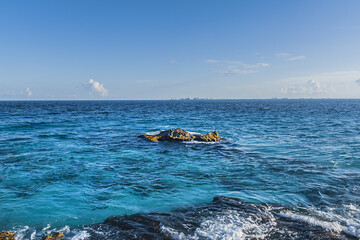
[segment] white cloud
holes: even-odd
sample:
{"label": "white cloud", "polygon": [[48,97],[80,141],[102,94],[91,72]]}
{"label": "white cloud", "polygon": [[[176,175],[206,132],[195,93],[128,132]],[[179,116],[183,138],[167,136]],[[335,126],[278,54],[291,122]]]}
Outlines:
{"label": "white cloud", "polygon": [[240,61],[224,60],[219,60],[209,59],[204,62],[212,64],[216,63],[216,66],[222,69],[214,71],[216,73],[220,75],[226,76],[237,75],[244,75],[256,72],[259,72],[261,68],[263,68],[269,66],[269,64],[268,63],[264,63],[248,64]]}
{"label": "white cloud", "polygon": [[[360,86],[360,81],[354,80],[355,79],[360,79],[360,71],[354,70],[352,71],[348,71],[326,72],[309,75],[286,78],[278,81],[279,86],[278,89],[281,89],[280,93],[285,97],[290,97],[288,98],[297,97],[295,98],[302,97],[333,98],[358,98],[360,95],[360,88],[356,86]],[[313,83],[309,82],[309,78],[314,81]]]}
{"label": "white cloud", "polygon": [[330,93],[334,92],[333,86],[322,83],[321,83],[312,79],[310,79],[304,84],[299,85],[286,87],[281,89],[281,93],[284,94],[297,95],[308,96],[321,94]]}
{"label": "white cloud", "polygon": [[247,70],[234,68],[231,66],[230,65],[227,69],[219,71],[213,71],[216,73],[220,75],[226,76],[237,75],[244,75],[256,72],[258,71],[252,70]]}
{"label": "white cloud", "polygon": [[257,68],[266,67],[270,65],[267,63],[259,63],[252,65],[244,64],[243,66],[246,68]]}
{"label": "white cloud", "polygon": [[87,84],[88,87],[90,87],[91,92],[94,92],[103,97],[106,97],[107,96],[109,91],[103,86],[104,85],[92,79],[91,78]]}
{"label": "white cloud", "polygon": [[25,88],[25,90],[21,90],[19,91],[15,90],[6,92],[2,94],[0,94],[0,97],[11,99],[25,99],[32,96],[33,94],[31,89],[29,88]]}
{"label": "white cloud", "polygon": [[287,61],[304,60],[307,58],[304,56],[295,56],[293,57],[287,58]]}
{"label": "white cloud", "polygon": [[216,63],[219,61],[212,59],[209,59],[205,60],[205,63]]}
{"label": "white cloud", "polygon": [[340,84],[350,83],[354,84],[354,79],[359,79],[360,77],[360,71],[339,71],[335,72],[327,72],[314,74],[305,76],[293,77],[284,79],[283,81],[289,83],[302,83],[310,79],[313,79],[319,82],[333,83]]}
{"label": "white cloud", "polygon": [[286,57],[290,56],[290,54],[285,52],[281,52],[283,53],[277,53],[276,55],[279,57]]}
{"label": "white cloud", "polygon": [[[222,62],[224,63],[227,64],[231,64],[233,66],[235,65],[239,67],[246,68],[257,68],[266,67],[270,65],[267,63],[261,63],[251,64],[247,64],[243,62],[239,61],[235,61],[223,60]],[[217,61],[215,62],[221,62],[222,61]]]}
{"label": "white cloud", "polygon": [[26,88],[25,93],[26,91],[26,95],[30,97],[31,95],[32,97],[32,92],[30,88]]}
{"label": "white cloud", "polygon": [[281,58],[286,60],[287,61],[305,60],[306,58],[306,56],[302,55],[296,56],[292,56],[292,54],[284,52],[280,53],[278,53],[275,55]]}

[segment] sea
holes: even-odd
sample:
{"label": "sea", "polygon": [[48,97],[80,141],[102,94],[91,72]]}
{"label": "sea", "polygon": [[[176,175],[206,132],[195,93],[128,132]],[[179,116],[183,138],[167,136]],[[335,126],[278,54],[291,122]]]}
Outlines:
{"label": "sea", "polygon": [[[28,239],[40,240],[51,234],[61,232],[65,235],[64,239],[234,239],[360,239],[360,100],[325,99],[313,100],[270,99],[266,100],[185,100],[151,101],[0,101],[0,231],[14,231],[17,240]],[[218,142],[151,142],[138,137],[142,134],[158,132],[173,128],[181,128],[187,131],[199,133],[218,131],[223,138]]]}

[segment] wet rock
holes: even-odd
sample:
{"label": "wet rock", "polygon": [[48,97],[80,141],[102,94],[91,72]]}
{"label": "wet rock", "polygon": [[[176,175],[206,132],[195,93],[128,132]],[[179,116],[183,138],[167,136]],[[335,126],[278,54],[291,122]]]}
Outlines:
{"label": "wet rock", "polygon": [[194,135],[194,140],[198,141],[211,142],[215,142],[220,140],[221,138],[218,133],[217,131],[213,131],[215,132],[211,132],[205,135],[200,134],[198,135]]}
{"label": "wet rock", "polygon": [[289,217],[285,217],[281,213],[285,211],[297,211],[282,205],[267,203],[251,203],[235,198],[221,196],[214,198],[212,202],[176,209],[170,212],[150,213],[143,213],[121,216],[113,216],[106,219],[103,223],[90,225],[86,227],[88,233],[91,239],[104,240],[162,240],[185,239],[259,239],[273,240],[284,239],[301,240],[305,239],[310,240],[348,240],[359,239],[341,231],[335,231],[304,221]]}
{"label": "wet rock", "polygon": [[64,234],[61,232],[47,236],[44,240],[53,240],[60,239],[64,237]]}
{"label": "wet rock", "polygon": [[10,231],[1,231],[0,234],[0,240],[15,240],[15,233],[14,233]]}
{"label": "wet rock", "polygon": [[144,138],[150,141],[159,141],[159,138],[161,138],[161,136],[155,135],[144,135]]}
{"label": "wet rock", "polygon": [[163,131],[156,135],[140,135],[139,137],[143,138],[150,141],[166,141],[175,142],[190,141],[197,140],[195,141],[210,142],[215,142],[220,140],[221,138],[218,133],[217,131],[208,133],[206,135],[202,134],[191,134],[188,132],[180,128],[176,128],[178,129],[171,129],[164,131]]}
{"label": "wet rock", "polygon": [[159,140],[164,141],[191,141],[192,139],[190,133],[189,133],[184,130],[180,128],[176,128],[178,129],[171,129],[164,131],[160,132],[160,133],[158,136],[160,137]]}

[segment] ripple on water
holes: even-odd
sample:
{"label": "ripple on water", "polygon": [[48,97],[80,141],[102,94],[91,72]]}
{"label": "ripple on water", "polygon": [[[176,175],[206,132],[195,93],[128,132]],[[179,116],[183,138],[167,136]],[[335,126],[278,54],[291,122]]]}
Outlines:
{"label": "ripple on water", "polygon": [[[85,229],[79,229],[78,233],[73,233],[79,225],[103,222],[108,216],[163,211],[169,211],[178,207],[206,202],[216,195],[224,194],[259,203],[268,202],[284,204],[290,207],[303,207],[331,212],[330,207],[339,209],[336,214],[346,219],[357,216],[349,206],[357,207],[360,200],[360,145],[358,117],[360,113],[360,100],[308,100],[272,100],[240,101],[174,101],[44,102],[0,102],[0,228],[7,229],[25,225],[39,233],[39,227],[48,224],[58,229],[66,225],[72,229],[71,237],[80,236]],[[176,127],[203,133],[216,130],[225,138],[221,142],[209,144],[199,143],[150,143],[136,137],[141,134]],[[207,228],[219,232],[228,225],[224,222],[223,227],[214,227],[210,220],[196,231],[191,232],[189,236],[199,236]],[[346,227],[344,221],[328,219]],[[358,225],[350,224],[353,228],[356,236]],[[291,211],[290,213],[302,216],[302,212]],[[314,216],[320,221],[325,221],[322,217]]]}

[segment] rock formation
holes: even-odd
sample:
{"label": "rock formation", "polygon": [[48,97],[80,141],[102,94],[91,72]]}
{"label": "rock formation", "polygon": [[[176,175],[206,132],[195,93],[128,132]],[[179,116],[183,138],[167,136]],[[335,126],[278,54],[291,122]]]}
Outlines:
{"label": "rock formation", "polygon": [[307,240],[354,240],[359,238],[349,235],[341,228],[337,231],[330,230],[325,226],[318,226],[300,219],[284,216],[283,212],[292,211],[296,212],[295,208],[291,210],[284,205],[268,203],[257,203],[245,202],[240,199],[222,196],[214,198],[212,202],[195,205],[185,208],[176,209],[170,212],[139,213],[130,215],[109,217],[102,223],[98,224],[94,224],[86,228],[90,239],[123,240],[159,240],[182,239],[212,239],[218,236],[222,239],[244,239],[253,240],[257,239],[276,240],[282,239]]}
{"label": "rock formation", "polygon": [[45,240],[53,240],[60,239],[64,237],[64,234],[62,232],[58,232],[60,233],[53,234],[46,237]]}
{"label": "rock formation", "polygon": [[14,233],[10,231],[1,231],[0,234],[0,240],[15,240],[15,233]]}
{"label": "rock formation", "polygon": [[147,134],[138,136],[140,137],[150,141],[169,141],[174,142],[191,141],[196,140],[194,141],[211,142],[215,142],[220,140],[221,138],[218,133],[217,131],[212,132],[205,134],[207,135],[201,134],[191,134],[188,132],[180,128],[176,128],[178,129],[168,129],[170,130],[163,131],[156,135],[147,135]]}

